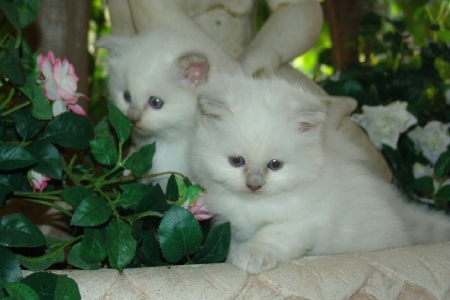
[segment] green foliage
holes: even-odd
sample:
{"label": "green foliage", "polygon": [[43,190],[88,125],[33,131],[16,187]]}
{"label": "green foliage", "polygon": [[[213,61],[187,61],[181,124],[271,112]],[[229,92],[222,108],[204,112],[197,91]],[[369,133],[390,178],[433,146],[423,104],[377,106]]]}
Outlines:
{"label": "green foliage", "polygon": [[21,283],[25,284],[33,289],[41,300],[47,299],[74,300],[81,299],[76,282],[72,279],[64,275],[58,275],[50,273],[42,272],[38,272],[30,275],[24,278]]}
{"label": "green foliage", "polygon": [[[361,113],[362,106],[386,106],[396,101],[406,102],[408,111],[418,119],[418,126],[423,127],[431,121],[437,121],[445,124],[450,122],[450,107],[449,103],[450,91],[449,81],[450,75],[450,46],[449,42],[450,32],[450,10],[449,1],[387,1],[391,12],[382,15],[372,12],[366,14],[360,21],[360,30],[358,35],[359,57],[360,63],[319,82],[330,95],[345,95],[355,98],[358,102],[356,113]],[[448,208],[446,188],[442,189],[448,183],[450,167],[448,150],[434,163],[428,159],[407,134],[416,127],[412,127],[400,135],[397,148],[393,149],[385,145],[381,149],[394,174],[394,183],[407,195],[416,201],[432,203],[438,208]],[[421,178],[414,178],[413,169],[414,164],[427,165],[435,170],[428,175]]]}
{"label": "green foliage", "polygon": [[[163,218],[158,229],[159,239],[162,252],[167,261],[174,263],[178,261],[183,257],[192,254],[198,250],[202,241],[203,237],[198,223],[190,212],[183,208],[174,206],[167,213]],[[178,225],[183,223],[183,226]]]}
{"label": "green foliage", "polygon": [[[58,264],[86,270],[110,267],[122,270],[127,267],[137,267],[173,264],[221,262],[225,259],[230,241],[229,225],[221,225],[204,235],[197,217],[187,209],[171,205],[184,205],[189,208],[203,190],[181,174],[171,175],[166,193],[159,185],[146,184],[142,180],[172,173],[149,174],[156,149],[156,144],[146,145],[127,158],[123,155],[124,147],[130,136],[131,125],[129,120],[116,106],[108,105],[107,116],[102,118],[94,128],[86,117],[68,111],[53,117],[52,105],[43,91],[41,76],[36,70],[36,57],[21,37],[21,29],[35,19],[39,6],[39,1],[25,0],[1,0],[0,5],[0,25],[5,32],[0,49],[0,210],[10,204],[12,197],[16,201],[27,201],[51,207],[69,218],[72,239],[61,241],[44,236],[26,215],[15,213],[0,217],[0,298],[29,299],[80,299],[77,284],[66,276],[41,272]],[[37,272],[22,279],[21,267]],[[60,205],[60,200],[70,205],[68,209]],[[179,183],[182,190],[191,192],[179,193]],[[191,202],[185,204],[182,195]],[[208,222],[204,222],[203,227],[209,228]]]}

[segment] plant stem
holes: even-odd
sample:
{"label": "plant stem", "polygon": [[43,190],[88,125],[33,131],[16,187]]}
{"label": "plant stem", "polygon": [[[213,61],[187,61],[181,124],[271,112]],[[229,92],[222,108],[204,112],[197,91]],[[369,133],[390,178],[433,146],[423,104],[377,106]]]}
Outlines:
{"label": "plant stem", "polygon": [[13,87],[11,87],[10,91],[7,98],[6,99],[1,105],[0,108],[0,110],[6,107],[12,99],[15,92],[15,88]]}
{"label": "plant stem", "polygon": [[43,200],[57,201],[61,201],[61,199],[58,195],[60,191],[57,191],[45,193],[38,193],[40,194],[33,192],[25,192],[15,191],[14,194],[14,196],[19,197],[31,198],[35,198]]}
{"label": "plant stem", "polygon": [[186,255],[186,259],[187,259],[186,265],[193,264],[194,263],[190,256],[188,255]]}
{"label": "plant stem", "polygon": [[117,221],[120,221],[120,215],[117,211],[115,206],[115,202],[111,200],[107,194],[100,188],[102,187],[96,186],[97,191],[102,195],[104,199],[106,199]]}
{"label": "plant stem", "polygon": [[23,108],[31,104],[31,103],[32,102],[28,101],[24,103],[16,106],[9,110],[1,114],[1,117],[3,117],[14,112]]}
{"label": "plant stem", "polygon": [[69,166],[63,158],[62,162],[63,160],[62,166],[63,164],[63,169],[64,171],[73,182],[76,186],[79,186],[80,184],[77,179],[72,172],[73,166],[74,163],[78,156],[76,153],[71,159],[69,163]]}
{"label": "plant stem", "polygon": [[178,172],[172,171],[165,171],[167,172],[163,172],[154,174],[147,174],[141,175],[140,179],[141,178],[152,178],[165,175],[173,174],[182,178],[183,178],[187,177],[183,174]]}
{"label": "plant stem", "polygon": [[59,205],[57,205],[57,204],[45,201],[33,199],[21,198],[26,201],[43,205],[48,206],[54,208],[72,218],[73,214]]}

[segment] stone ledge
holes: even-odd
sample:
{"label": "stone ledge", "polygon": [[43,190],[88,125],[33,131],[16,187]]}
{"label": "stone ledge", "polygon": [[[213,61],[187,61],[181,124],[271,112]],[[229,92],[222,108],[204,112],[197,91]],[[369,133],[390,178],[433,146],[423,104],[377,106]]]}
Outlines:
{"label": "stone ledge", "polygon": [[[450,300],[450,242],[446,243],[423,245],[370,252],[320,256],[307,256],[291,262],[281,263],[274,270],[254,276],[226,264],[199,265],[128,269],[121,272],[111,269],[105,269],[92,271],[70,270],[53,272],[59,274],[66,274],[77,282],[83,299],[95,300],[99,299],[124,299],[129,300],[140,299],[181,299],[185,300],[212,299],[265,299],[269,300],[294,299],[300,300],[345,299],[356,300],[371,299],[387,300],[391,299],[412,300],[418,299],[429,300],[441,299]],[[31,273],[24,270],[24,275]]]}

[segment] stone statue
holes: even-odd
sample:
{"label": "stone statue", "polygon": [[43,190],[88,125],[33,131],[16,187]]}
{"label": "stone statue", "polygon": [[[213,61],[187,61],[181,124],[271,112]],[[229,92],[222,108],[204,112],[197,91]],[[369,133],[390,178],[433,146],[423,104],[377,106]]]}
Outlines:
{"label": "stone statue", "polygon": [[[111,16],[111,35],[122,36],[132,36],[156,26],[165,26],[203,32],[218,43],[226,52],[239,61],[247,74],[255,76],[270,76],[275,74],[304,87],[319,95],[327,95],[324,90],[305,75],[289,66],[291,60],[307,51],[316,41],[320,33],[323,20],[322,8],[317,0],[266,0],[271,13],[268,19],[258,33],[255,20],[257,5],[257,1],[249,0],[109,0],[108,4]],[[382,155],[361,129],[350,120],[349,116],[356,107],[356,101],[350,98],[327,96],[327,106],[328,126],[334,126],[336,130],[343,131],[357,147],[363,148],[367,156],[364,162],[375,172],[387,180],[391,181],[392,175]]]}

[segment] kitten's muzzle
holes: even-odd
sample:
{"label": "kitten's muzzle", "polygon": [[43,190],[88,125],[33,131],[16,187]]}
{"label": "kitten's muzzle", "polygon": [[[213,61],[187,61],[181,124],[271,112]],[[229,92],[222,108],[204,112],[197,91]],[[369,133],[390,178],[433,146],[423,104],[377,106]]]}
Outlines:
{"label": "kitten's muzzle", "polygon": [[263,175],[262,172],[252,172],[248,174],[246,180],[246,186],[253,192],[254,192],[260,189],[265,183],[264,173]]}
{"label": "kitten's muzzle", "polygon": [[258,190],[263,186],[259,185],[251,185],[247,184],[247,187],[253,192],[257,191]]}

